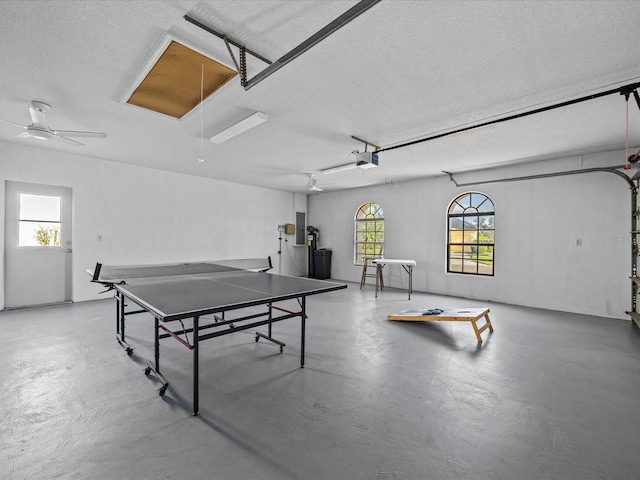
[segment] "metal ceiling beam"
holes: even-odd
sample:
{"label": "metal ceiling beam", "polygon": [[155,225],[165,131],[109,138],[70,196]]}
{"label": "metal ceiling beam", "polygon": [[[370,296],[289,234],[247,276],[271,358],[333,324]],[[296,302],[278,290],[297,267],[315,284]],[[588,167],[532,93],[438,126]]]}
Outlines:
{"label": "metal ceiling beam", "polygon": [[227,36],[218,32],[187,15],[186,14],[183,18],[187,21],[211,34],[240,49],[244,49],[248,53],[254,57],[270,65],[272,62],[264,57],[248,49],[244,46],[233,40],[228,38]]}
{"label": "metal ceiling beam", "polygon": [[628,177],[624,172],[618,171],[626,167],[622,164],[621,166],[611,167],[598,167],[548,173],[529,175],[525,176],[504,178],[474,182],[462,183],[458,183],[454,178],[454,173],[445,171],[443,173],[447,174],[452,182],[458,187],[464,187],[488,184],[530,180],[587,173],[600,172],[612,173],[622,178],[632,190],[636,189],[633,179]]}
{"label": "metal ceiling beam", "polygon": [[628,85],[571,100],[508,116],[465,127],[416,140],[378,149],[379,153],[409,146],[445,137],[451,135],[471,130],[512,120],[547,111],[602,97],[613,94],[619,94],[624,95],[628,98],[632,92],[640,109],[640,98],[635,90],[640,88],[640,83],[634,83]]}
{"label": "metal ceiling beam", "polygon": [[244,88],[248,90],[314,46],[379,2],[381,0],[362,0],[339,17],[320,30],[315,34],[284,55],[255,76],[247,82]]}
{"label": "metal ceiling beam", "polygon": [[380,148],[379,146],[372,144],[372,143],[352,135],[351,138],[357,141],[365,144],[365,151],[366,151],[368,146],[370,146],[374,147],[376,151]]}

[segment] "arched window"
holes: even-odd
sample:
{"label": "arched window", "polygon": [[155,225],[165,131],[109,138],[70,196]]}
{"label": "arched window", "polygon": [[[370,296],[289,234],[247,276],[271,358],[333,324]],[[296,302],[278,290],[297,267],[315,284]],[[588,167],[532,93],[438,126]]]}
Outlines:
{"label": "arched window", "polygon": [[471,192],[460,195],[449,204],[448,215],[447,270],[451,273],[458,273],[489,276],[494,276],[495,227],[494,222],[495,213],[493,202],[483,193]]}
{"label": "arched window", "polygon": [[377,258],[382,258],[384,255],[384,213],[381,207],[375,203],[371,202],[362,205],[357,211],[355,217],[355,241],[354,260],[355,264],[360,265],[364,264],[364,257]]}

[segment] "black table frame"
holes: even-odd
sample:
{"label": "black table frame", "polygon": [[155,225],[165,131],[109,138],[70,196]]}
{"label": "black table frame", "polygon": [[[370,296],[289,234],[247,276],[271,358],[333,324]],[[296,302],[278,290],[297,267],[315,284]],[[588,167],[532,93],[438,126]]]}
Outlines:
{"label": "black table frame", "polygon": [[[292,318],[301,318],[300,368],[304,368],[305,359],[306,313],[306,297],[348,287],[344,284],[333,284],[323,289],[300,293],[275,296],[266,300],[245,302],[230,306],[209,309],[191,314],[166,317],[158,314],[152,307],[128,292],[125,284],[115,284],[111,287],[116,290],[115,299],[117,300],[116,325],[117,340],[130,356],[133,352],[133,347],[126,342],[125,331],[125,317],[132,314],[149,313],[154,317],[154,363],[148,361],[145,371],[146,376],[152,373],[163,383],[158,395],[163,396],[168,388],[169,383],[160,371],[160,339],[172,337],[193,352],[193,416],[199,415],[199,345],[202,341],[262,326],[268,326],[268,334],[256,332],[255,341],[264,338],[280,346],[280,353],[286,344],[272,337],[272,324]],[[229,319],[225,318],[227,312],[255,306],[266,306],[265,312]],[[295,312],[274,305],[274,303],[293,299],[297,299],[300,308]],[[181,324],[182,328],[172,331],[167,325],[172,322],[190,318],[193,322],[193,326],[187,329]],[[126,311],[127,299],[141,307],[137,310]],[[192,342],[187,341],[185,336],[192,333]],[[201,334],[202,331],[211,329],[217,330],[209,333]],[[213,315],[212,319],[203,317]],[[274,316],[274,311],[280,312]],[[207,323],[200,323],[203,319]]]}

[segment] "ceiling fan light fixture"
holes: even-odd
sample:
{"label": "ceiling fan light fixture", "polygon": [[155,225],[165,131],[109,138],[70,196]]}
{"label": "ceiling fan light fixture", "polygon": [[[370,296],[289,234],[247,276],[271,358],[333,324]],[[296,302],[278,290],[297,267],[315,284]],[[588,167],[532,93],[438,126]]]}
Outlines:
{"label": "ceiling fan light fixture", "polygon": [[46,130],[36,129],[32,127],[32,128],[28,129],[29,136],[41,140],[48,140],[54,137],[54,135]]}
{"label": "ceiling fan light fixture", "polygon": [[52,130],[47,121],[46,114],[52,107],[44,102],[36,101],[32,101],[29,110],[32,123],[28,125],[23,125],[6,120],[0,119],[0,121],[14,125],[23,129],[25,131],[15,136],[22,139],[31,138],[39,140],[49,140],[53,139],[59,141],[76,146],[84,145],[67,137],[81,137],[106,138],[106,133],[99,132],[60,130]]}
{"label": "ceiling fan light fixture", "polygon": [[210,138],[210,142],[216,144],[220,144],[261,124],[268,120],[269,115],[258,111],[244,119],[228,127]]}

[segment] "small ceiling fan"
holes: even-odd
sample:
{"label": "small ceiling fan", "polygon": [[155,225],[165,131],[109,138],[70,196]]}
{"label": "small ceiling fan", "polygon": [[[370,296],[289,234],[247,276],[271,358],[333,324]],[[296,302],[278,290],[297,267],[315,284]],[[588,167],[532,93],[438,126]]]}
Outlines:
{"label": "small ceiling fan", "polygon": [[0,121],[14,125],[26,130],[16,136],[19,138],[34,138],[42,140],[59,140],[72,145],[79,146],[84,144],[66,137],[81,137],[106,138],[106,133],[81,131],[59,130],[54,130],[49,127],[46,117],[46,113],[52,108],[48,104],[38,101],[32,101],[29,110],[32,123],[26,126],[6,120],[0,119]]}
{"label": "small ceiling fan", "polygon": [[306,186],[306,190],[312,192],[318,192],[323,191],[323,188],[317,186],[317,180],[314,175],[315,174],[311,173],[306,175],[310,178]]}

